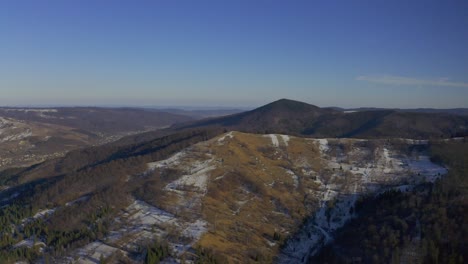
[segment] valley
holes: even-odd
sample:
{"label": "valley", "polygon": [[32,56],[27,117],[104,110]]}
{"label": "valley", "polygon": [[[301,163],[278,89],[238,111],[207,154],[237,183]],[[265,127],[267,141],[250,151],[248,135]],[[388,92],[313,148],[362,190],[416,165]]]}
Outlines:
{"label": "valley", "polygon": [[36,123],[0,117],[0,170],[11,167],[29,166],[49,159],[63,156],[67,151],[81,147],[99,144],[105,141],[105,138],[101,138],[96,135],[88,134],[77,131],[71,128],[57,125]]}
{"label": "valley", "polygon": [[191,117],[150,110],[130,109],[90,108],[4,108],[0,108],[0,170],[13,167],[27,167],[50,159],[64,156],[68,151],[80,148],[104,144],[115,141],[123,137],[130,135],[167,127],[177,122],[192,120]]}

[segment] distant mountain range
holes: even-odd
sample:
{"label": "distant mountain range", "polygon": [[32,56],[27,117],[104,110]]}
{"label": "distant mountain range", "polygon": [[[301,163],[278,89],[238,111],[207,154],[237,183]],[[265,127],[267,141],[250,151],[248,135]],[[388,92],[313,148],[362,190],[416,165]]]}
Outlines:
{"label": "distant mountain range", "polygon": [[391,110],[372,110],[344,111],[328,108],[323,108],[297,101],[282,99],[256,109],[228,116],[209,119],[176,125],[175,128],[223,127],[227,130],[235,130],[256,133],[279,133],[302,136],[321,137],[386,138],[392,137],[413,138],[417,139],[428,138],[436,138],[464,136],[468,135],[468,116],[464,116],[445,113],[434,113],[410,112]]}

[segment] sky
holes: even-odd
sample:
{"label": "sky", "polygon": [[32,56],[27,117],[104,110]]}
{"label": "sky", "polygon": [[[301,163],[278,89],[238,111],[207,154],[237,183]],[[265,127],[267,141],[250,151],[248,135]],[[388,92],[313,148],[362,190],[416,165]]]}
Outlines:
{"label": "sky", "polygon": [[212,107],[217,106],[254,107],[282,98],[288,98],[322,106],[358,107],[445,108],[468,107],[468,1],[458,0],[391,1],[369,0],[342,1],[296,0],[228,0],[210,1],[156,0],[152,1],[96,0],[1,0],[0,5],[0,105],[69,105],[182,106]]}

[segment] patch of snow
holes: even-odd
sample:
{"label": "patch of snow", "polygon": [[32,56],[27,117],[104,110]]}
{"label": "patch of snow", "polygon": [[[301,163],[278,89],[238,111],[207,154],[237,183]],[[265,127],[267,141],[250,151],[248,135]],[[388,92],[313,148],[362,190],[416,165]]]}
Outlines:
{"label": "patch of snow", "polygon": [[316,140],[319,144],[319,148],[322,153],[327,151],[329,150],[328,139],[318,139]]}
{"label": "patch of snow", "polygon": [[37,246],[46,247],[45,243],[41,241],[36,241],[35,243],[33,238],[27,238],[29,239],[25,239],[17,243],[12,247],[16,248],[25,247],[31,248],[35,246]]}
{"label": "patch of snow", "polygon": [[13,122],[8,119],[1,117],[0,118],[0,134],[2,134],[3,133],[2,128],[6,128],[5,127],[14,125],[14,122]]}
{"label": "patch of snow", "polygon": [[345,110],[347,111],[343,111],[343,113],[347,114],[352,113],[359,112],[355,110]]}
{"label": "patch of snow", "polygon": [[178,225],[176,217],[168,212],[153,206],[141,200],[136,200],[131,204],[115,219],[116,223],[120,223],[124,225],[119,229],[110,231],[108,236],[103,241],[112,245],[120,245],[119,248],[132,250],[137,246],[138,242],[148,239],[152,239],[156,236],[161,238],[166,232],[161,228],[165,225]]}
{"label": "patch of snow", "polygon": [[165,168],[170,166],[174,166],[180,164],[181,160],[186,154],[184,151],[182,151],[175,154],[167,159],[159,161],[148,163],[147,166],[149,171],[153,170],[157,168]]}
{"label": "patch of snow", "polygon": [[273,187],[275,183],[274,179],[271,183],[267,184],[265,183],[266,186]]}
{"label": "patch of snow", "polygon": [[269,134],[264,136],[269,137],[270,137],[270,138],[272,142],[273,146],[278,147],[279,147],[279,142],[277,136],[278,135],[273,134]]}
{"label": "patch of snow", "polygon": [[58,208],[54,208],[52,209],[44,209],[37,212],[34,216],[27,218],[22,219],[21,223],[24,224],[34,220],[35,219],[46,217],[48,215],[53,214],[56,210]]}
{"label": "patch of snow", "polygon": [[44,217],[55,212],[56,208],[52,208],[54,209],[44,209],[37,212],[33,217],[35,219]]}
{"label": "patch of snow", "polygon": [[273,247],[276,246],[276,243],[269,240],[265,238],[265,240],[269,247]]}
{"label": "patch of snow", "polygon": [[223,177],[227,174],[225,172],[224,174],[215,178],[214,181],[221,180],[219,179],[225,178]]}
{"label": "patch of snow", "polygon": [[288,146],[290,139],[291,138],[287,135],[280,135],[286,147],[287,146]]}
{"label": "patch of snow", "polygon": [[389,150],[386,148],[384,148],[383,151],[383,157],[387,165],[391,160]]}
{"label": "patch of snow", "polygon": [[14,248],[25,247],[32,248],[34,245],[34,241],[30,239],[27,239],[23,240],[19,242],[14,245]]}
{"label": "patch of snow", "polygon": [[31,130],[27,129],[27,130],[21,133],[17,134],[10,135],[5,137],[2,139],[0,139],[0,144],[1,142],[14,141],[21,140],[26,138],[32,136],[32,134]]}
{"label": "patch of snow", "polygon": [[208,173],[217,167],[213,165],[210,165],[214,159],[211,159],[206,161],[200,162],[195,162],[190,170],[191,174],[182,176],[178,179],[168,184],[165,188],[165,190],[173,190],[186,186],[194,187],[205,193],[206,193],[207,189],[207,182],[209,175]]}
{"label": "patch of snow", "polygon": [[234,136],[232,131],[230,132],[229,132],[225,134],[217,140],[219,144],[220,143],[223,143],[226,138],[231,138],[231,140]]}
{"label": "patch of snow", "polygon": [[190,223],[182,232],[182,235],[191,238],[195,240],[199,240],[204,233],[206,233],[207,229],[207,222],[201,219],[197,219],[194,223]]}
{"label": "patch of snow", "polygon": [[140,230],[146,229],[151,229],[152,225],[164,223],[169,222],[175,220],[175,217],[171,214],[165,211],[151,205],[145,202],[140,200],[136,200],[135,202],[128,207],[126,211],[128,211],[131,215],[127,218],[135,224],[138,224]]}
{"label": "patch of snow", "polygon": [[416,145],[427,145],[429,142],[429,140],[424,140],[408,139],[403,139],[406,143]]}

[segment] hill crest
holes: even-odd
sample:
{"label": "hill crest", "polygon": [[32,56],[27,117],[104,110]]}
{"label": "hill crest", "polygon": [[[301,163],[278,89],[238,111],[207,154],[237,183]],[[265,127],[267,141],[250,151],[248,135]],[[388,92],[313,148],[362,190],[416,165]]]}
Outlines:
{"label": "hill crest", "polygon": [[281,99],[255,109],[237,114],[216,118],[206,119],[179,125],[173,128],[178,129],[209,127],[220,127],[226,130],[235,130],[250,133],[257,133],[264,134],[275,133],[309,137],[370,138],[411,138],[416,139],[439,138],[448,138],[468,135],[468,117],[441,113],[435,114],[403,112],[392,110],[353,111],[345,112],[329,108],[322,108],[302,102],[286,99]]}

